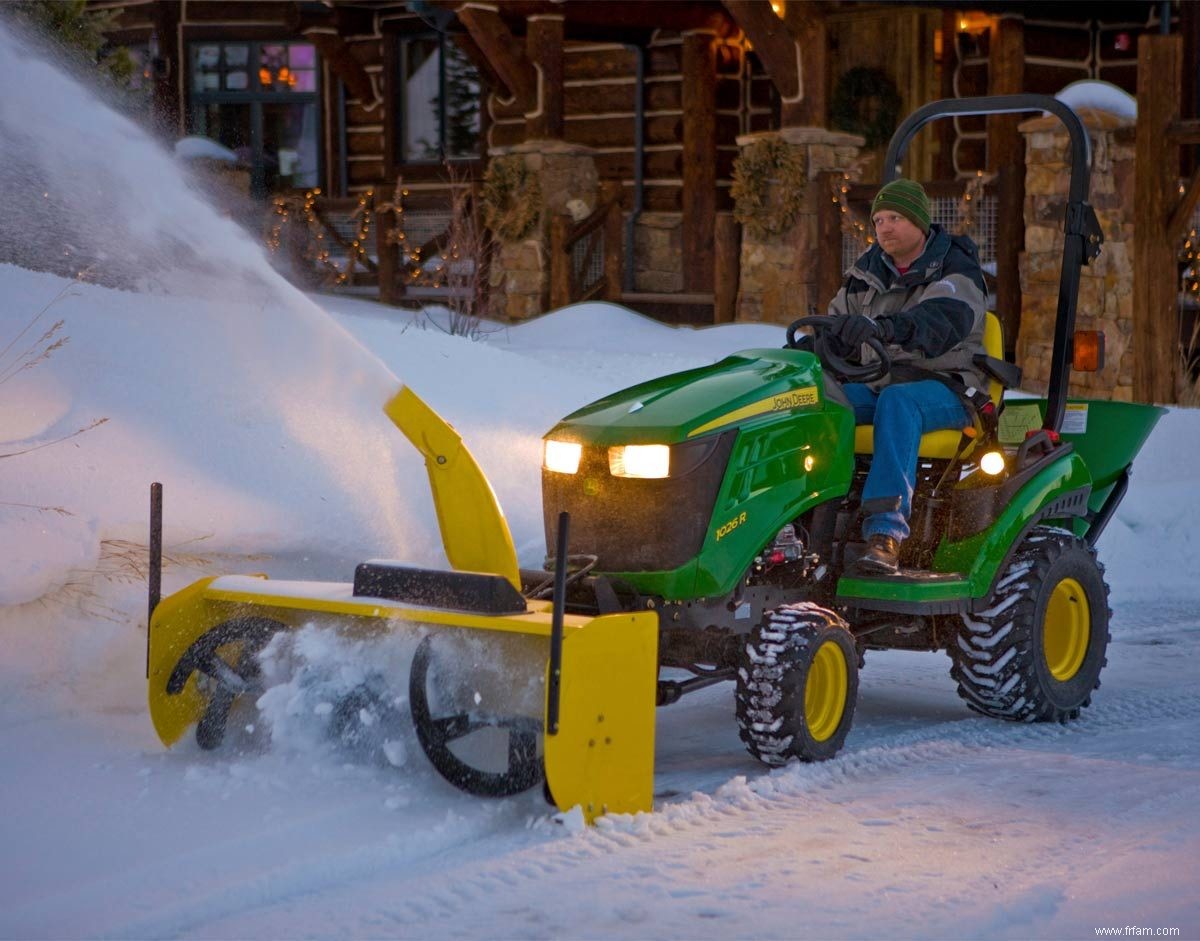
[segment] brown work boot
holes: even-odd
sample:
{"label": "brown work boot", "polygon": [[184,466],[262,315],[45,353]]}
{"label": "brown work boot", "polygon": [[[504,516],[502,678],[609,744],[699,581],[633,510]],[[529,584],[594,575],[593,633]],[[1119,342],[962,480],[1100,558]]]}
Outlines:
{"label": "brown work boot", "polygon": [[894,574],[898,570],[900,542],[891,536],[874,534],[868,537],[868,546],[866,551],[853,565],[856,574],[875,575]]}

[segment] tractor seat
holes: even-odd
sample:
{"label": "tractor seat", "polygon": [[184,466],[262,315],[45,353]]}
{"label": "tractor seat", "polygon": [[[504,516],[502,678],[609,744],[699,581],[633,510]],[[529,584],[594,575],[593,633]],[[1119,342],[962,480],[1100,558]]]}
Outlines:
{"label": "tractor seat", "polygon": [[[930,459],[953,459],[958,450],[962,436],[959,430],[947,429],[927,433],[920,438],[918,457]],[[1003,363],[1004,351],[1001,323],[995,314],[989,311],[986,315],[984,334],[984,346],[988,357]],[[855,432],[855,454],[873,454],[873,425],[858,425]],[[1004,385],[993,376],[989,383],[988,393],[998,410],[1001,404]],[[964,456],[970,453],[974,446],[971,442],[964,451]],[[976,420],[976,431],[983,431]]]}

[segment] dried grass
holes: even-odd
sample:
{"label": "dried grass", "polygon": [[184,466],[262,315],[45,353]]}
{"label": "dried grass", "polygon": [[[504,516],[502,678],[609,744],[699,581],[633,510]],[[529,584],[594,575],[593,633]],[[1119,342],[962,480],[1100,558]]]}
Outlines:
{"label": "dried grass", "polygon": [[1185,407],[1200,408],[1200,316],[1194,322],[1190,337],[1186,343],[1180,342],[1180,360],[1177,383],[1177,403]]}
{"label": "dried grass", "polygon": [[[38,600],[43,606],[67,608],[79,611],[88,616],[119,623],[130,621],[129,616],[105,601],[103,589],[107,585],[134,585],[147,583],[149,575],[149,545],[138,541],[105,538],[100,544],[99,557],[95,566],[70,570],[62,585]],[[212,537],[205,535],[164,549],[162,557],[163,571],[178,569],[194,571],[201,577],[214,574],[233,563],[269,560],[268,554],[205,553],[194,551],[194,545]],[[39,508],[64,512],[61,508]],[[143,623],[140,614],[135,623]]]}

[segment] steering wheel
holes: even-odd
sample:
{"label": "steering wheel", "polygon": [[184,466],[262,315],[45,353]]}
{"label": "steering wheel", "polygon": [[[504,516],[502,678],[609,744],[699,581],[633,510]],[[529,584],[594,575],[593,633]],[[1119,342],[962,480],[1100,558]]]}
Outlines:
{"label": "steering wheel", "polygon": [[[817,355],[825,369],[841,382],[869,382],[882,378],[891,371],[891,358],[883,342],[874,336],[865,343],[878,357],[877,361],[864,364],[854,363],[844,356],[839,354],[832,343],[830,331],[836,318],[832,316],[806,316],[798,319],[788,326],[786,334],[786,348],[812,351]],[[798,328],[811,327],[814,334],[797,336]]]}

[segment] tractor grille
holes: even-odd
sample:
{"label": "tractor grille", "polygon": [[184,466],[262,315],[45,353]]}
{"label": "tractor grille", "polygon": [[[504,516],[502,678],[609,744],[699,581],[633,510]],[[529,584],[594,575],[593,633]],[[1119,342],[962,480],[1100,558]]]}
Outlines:
{"label": "tractor grille", "polygon": [[555,546],[557,519],[561,510],[571,513],[569,553],[598,556],[597,572],[668,571],[679,567],[700,554],[736,435],[736,430],[673,446],[671,458],[672,477],[660,479],[615,478],[609,472],[607,448],[585,446],[577,474],[572,475],[543,471],[544,515],[547,547]]}

